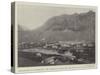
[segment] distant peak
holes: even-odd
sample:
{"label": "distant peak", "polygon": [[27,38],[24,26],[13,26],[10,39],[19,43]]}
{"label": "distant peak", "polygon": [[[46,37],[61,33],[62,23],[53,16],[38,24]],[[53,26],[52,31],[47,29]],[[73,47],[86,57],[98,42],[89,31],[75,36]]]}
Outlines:
{"label": "distant peak", "polygon": [[91,10],[87,13],[90,14],[94,14],[95,12]]}

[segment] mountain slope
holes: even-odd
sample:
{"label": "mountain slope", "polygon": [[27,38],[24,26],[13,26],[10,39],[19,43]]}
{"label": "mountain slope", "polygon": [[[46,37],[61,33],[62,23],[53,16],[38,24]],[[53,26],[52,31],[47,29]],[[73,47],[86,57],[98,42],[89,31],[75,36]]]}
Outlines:
{"label": "mountain slope", "polygon": [[78,14],[77,13],[70,15],[65,14],[57,16],[55,16],[47,20],[47,22],[42,26],[36,30],[30,30],[32,31],[26,30],[19,31],[19,41],[28,41],[26,42],[33,41],[38,41],[44,38],[47,41],[75,41],[75,40],[79,41],[83,40],[88,41],[94,41],[95,39],[94,34],[95,36],[95,12],[91,11],[90,11],[86,13],[82,13]]}

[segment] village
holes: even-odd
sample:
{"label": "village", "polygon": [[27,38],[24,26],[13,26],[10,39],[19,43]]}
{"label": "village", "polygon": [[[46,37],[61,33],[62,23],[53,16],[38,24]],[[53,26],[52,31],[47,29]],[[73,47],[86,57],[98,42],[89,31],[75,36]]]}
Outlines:
{"label": "village", "polygon": [[32,61],[34,58],[35,63],[36,61],[35,66],[36,64],[39,65],[46,65],[50,64],[48,65],[67,64],[82,64],[95,63],[95,43],[93,42],[86,42],[82,41],[80,42],[74,41],[76,42],[70,41],[66,41],[50,42],[44,41],[41,41],[37,42],[31,42],[27,43],[23,42],[19,44],[19,51],[20,55],[19,55],[20,57],[21,53],[25,55],[22,56],[25,56],[27,58],[31,58]]}

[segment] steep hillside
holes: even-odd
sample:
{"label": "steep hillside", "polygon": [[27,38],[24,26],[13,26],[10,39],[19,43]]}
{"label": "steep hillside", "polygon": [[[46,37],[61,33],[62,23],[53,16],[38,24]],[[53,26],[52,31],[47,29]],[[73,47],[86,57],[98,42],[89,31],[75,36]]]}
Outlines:
{"label": "steep hillside", "polygon": [[77,13],[70,15],[66,14],[58,15],[60,16],[55,16],[47,20],[46,23],[36,30],[30,30],[32,31],[27,30],[23,30],[20,25],[19,28],[19,37],[18,37],[20,42],[23,41],[28,41],[26,42],[33,41],[37,41],[43,39],[45,39],[47,41],[75,41],[75,40],[79,41],[83,40],[88,41],[94,41],[95,39],[94,34],[95,36],[95,12],[91,11],[90,11],[86,13],[82,13],[78,14]]}

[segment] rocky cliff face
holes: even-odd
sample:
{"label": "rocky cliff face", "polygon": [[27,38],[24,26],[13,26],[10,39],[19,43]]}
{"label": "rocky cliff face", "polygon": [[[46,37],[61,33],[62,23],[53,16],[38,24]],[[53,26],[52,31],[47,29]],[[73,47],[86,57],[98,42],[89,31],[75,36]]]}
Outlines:
{"label": "rocky cliff face", "polygon": [[86,13],[82,13],[78,14],[77,13],[70,15],[64,14],[57,16],[55,16],[47,20],[45,24],[36,30],[23,30],[23,29],[19,24],[18,37],[20,42],[23,41],[35,41],[43,39],[43,38],[48,41],[76,41],[74,40],[81,41],[83,40],[88,41],[94,41],[95,39],[94,34],[95,36],[95,12],[91,11],[90,11]]}

